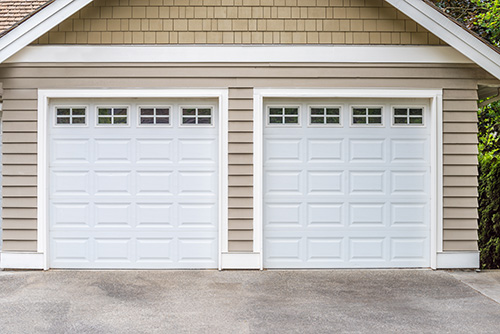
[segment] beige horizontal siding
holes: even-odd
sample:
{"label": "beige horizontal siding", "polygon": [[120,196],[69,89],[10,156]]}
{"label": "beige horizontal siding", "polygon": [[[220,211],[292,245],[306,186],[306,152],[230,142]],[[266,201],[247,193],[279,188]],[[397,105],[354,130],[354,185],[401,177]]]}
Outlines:
{"label": "beige horizontal siding", "polygon": [[[493,82],[493,78],[474,65],[452,64],[448,65],[428,64],[258,64],[251,63],[235,64],[78,64],[5,64],[0,66],[0,75],[4,90],[4,145],[3,162],[4,228],[11,235],[19,237],[18,230],[36,230],[36,197],[37,89],[80,88],[119,88],[142,87],[146,88],[211,87],[229,87],[229,178],[229,210],[228,215],[229,250],[233,252],[248,252],[253,250],[253,240],[248,236],[253,235],[253,150],[253,87],[327,88],[363,87],[406,88],[411,89],[444,87],[444,170],[444,226],[446,233],[444,245],[445,250],[464,250],[477,249],[477,190],[475,178],[477,174],[477,139],[475,134],[477,86],[478,80]],[[36,251],[36,240],[21,240],[5,240],[4,251]],[[460,230],[460,241],[454,232]]]}
{"label": "beige horizontal siding", "polygon": [[244,87],[235,87],[229,89],[229,143],[228,151],[229,169],[229,218],[228,227],[229,251],[248,252],[253,251],[253,146],[252,142],[253,130],[253,89]]}
{"label": "beige horizontal siding", "polygon": [[316,1],[306,0],[291,1],[279,0],[247,0],[241,1],[211,0],[162,1],[154,0],[123,0],[119,1],[96,0],[37,40],[33,44],[392,44],[397,45],[404,44],[437,45],[444,43],[412,20],[381,0],[320,0]]}
{"label": "beige horizontal siding", "polygon": [[443,99],[444,122],[443,126],[444,140],[444,198],[443,223],[444,229],[443,234],[444,242],[443,251],[456,251],[477,250],[477,240],[478,196],[477,187],[478,183],[477,158],[477,90],[464,90],[444,89],[443,94]]}
{"label": "beige horizontal siding", "polygon": [[5,89],[3,93],[3,136],[2,157],[3,167],[2,192],[3,198],[2,223],[3,251],[36,251],[37,243],[37,200],[36,196],[37,176],[37,89],[30,88],[17,90]]}

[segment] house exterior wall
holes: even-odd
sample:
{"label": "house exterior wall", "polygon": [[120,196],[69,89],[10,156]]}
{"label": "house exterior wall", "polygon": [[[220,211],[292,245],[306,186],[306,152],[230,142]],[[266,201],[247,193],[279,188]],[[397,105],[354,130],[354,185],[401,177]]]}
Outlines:
{"label": "house exterior wall", "polygon": [[348,44],[421,45],[436,45],[446,44],[409,18],[382,0],[163,0],[96,0],[37,40],[33,44]]}
{"label": "house exterior wall", "polygon": [[253,111],[252,88],[296,88],[394,88],[401,89],[442,88],[444,95],[443,107],[444,113],[443,147],[444,157],[444,251],[477,251],[477,118],[477,81],[489,76],[475,65],[399,64],[372,64],[368,65],[338,64],[211,64],[77,64],[4,64],[0,69],[0,76],[4,86],[3,187],[3,218],[4,240],[3,251],[37,251],[37,200],[36,196],[37,176],[37,89],[120,88],[168,88],[187,87],[200,88],[225,87],[229,89],[229,252],[252,251],[253,243],[252,199],[253,171]]}

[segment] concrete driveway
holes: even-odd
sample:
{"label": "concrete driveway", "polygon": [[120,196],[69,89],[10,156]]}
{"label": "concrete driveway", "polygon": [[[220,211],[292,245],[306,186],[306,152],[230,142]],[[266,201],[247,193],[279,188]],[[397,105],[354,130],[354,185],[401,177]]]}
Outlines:
{"label": "concrete driveway", "polygon": [[424,270],[334,270],[323,271],[92,271],[4,272],[0,272],[0,333],[258,333],[384,333],[393,332],[416,333],[500,333],[500,304],[480,293],[447,272]]}

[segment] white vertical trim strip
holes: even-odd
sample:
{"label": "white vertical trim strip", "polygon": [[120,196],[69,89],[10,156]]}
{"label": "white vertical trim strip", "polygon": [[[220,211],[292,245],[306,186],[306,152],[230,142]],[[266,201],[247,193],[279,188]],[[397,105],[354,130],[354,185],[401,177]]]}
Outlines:
{"label": "white vertical trim strip", "polygon": [[47,130],[48,122],[47,115],[49,106],[48,97],[43,91],[39,90],[38,95],[37,126],[37,210],[37,252],[43,255],[43,269],[48,269],[48,229],[48,166],[47,157],[48,153],[47,136],[48,138]]}
{"label": "white vertical trim strip", "polygon": [[263,186],[263,133],[264,116],[263,105],[263,95],[254,91],[253,101],[254,113],[253,142],[254,146],[254,153],[253,157],[254,169],[253,200],[253,221],[254,231],[253,235],[254,241],[254,252],[259,253],[259,257],[260,261],[259,266],[262,271],[263,267]]}
{"label": "white vertical trim strip", "polygon": [[[262,165],[263,155],[263,117],[262,113],[263,105],[263,99],[267,97],[322,98],[422,98],[431,99],[431,117],[433,121],[431,135],[431,209],[430,234],[430,267],[436,268],[439,249],[443,242],[442,221],[443,200],[442,195],[443,176],[442,143],[442,90],[412,89],[298,89],[254,89],[254,109],[255,113],[254,122],[254,161],[255,165],[254,176],[254,229],[259,231],[261,240],[263,240],[263,214],[262,210],[263,184],[263,169]],[[264,255],[262,251],[261,255],[262,267]]]}

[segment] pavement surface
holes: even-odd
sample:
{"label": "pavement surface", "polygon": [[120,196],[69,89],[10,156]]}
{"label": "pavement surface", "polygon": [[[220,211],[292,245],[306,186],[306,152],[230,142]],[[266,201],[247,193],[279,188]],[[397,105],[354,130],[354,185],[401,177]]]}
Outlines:
{"label": "pavement surface", "polygon": [[0,333],[237,333],[469,333],[500,333],[500,304],[464,283],[466,277],[483,277],[491,283],[490,276],[500,285],[500,271],[489,274],[471,272],[467,273],[454,272],[423,270],[331,270],[309,271],[62,271],[51,270],[46,272],[26,271],[0,271]]}

